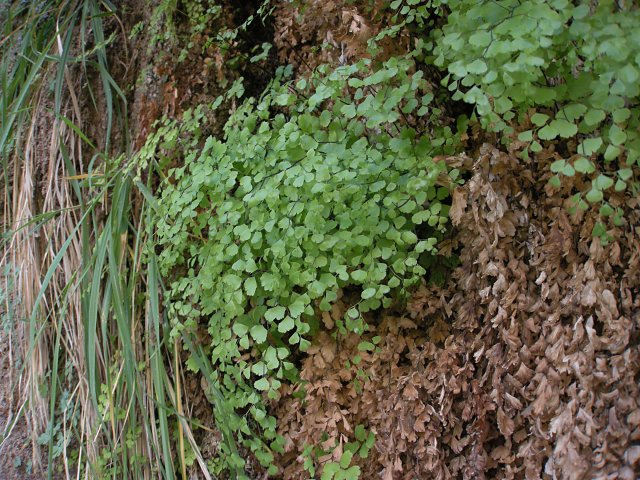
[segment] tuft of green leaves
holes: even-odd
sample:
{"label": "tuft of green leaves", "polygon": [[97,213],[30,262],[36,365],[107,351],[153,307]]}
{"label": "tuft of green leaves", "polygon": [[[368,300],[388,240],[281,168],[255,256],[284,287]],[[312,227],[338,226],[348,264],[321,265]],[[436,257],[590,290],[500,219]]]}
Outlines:
{"label": "tuft of green leaves", "polygon": [[[372,432],[367,432],[363,425],[357,425],[354,431],[354,438],[352,442],[348,442],[343,445],[343,451],[339,461],[333,461],[325,462],[322,466],[321,480],[357,480],[360,475],[360,466],[351,464],[356,460],[366,459],[375,442],[375,434]],[[318,460],[320,458],[332,455],[334,448],[327,450],[318,445],[307,445],[304,449],[302,455],[304,459],[304,467],[309,473],[312,478],[315,478]],[[323,444],[328,440],[328,436],[324,435],[321,444]]]}
{"label": "tuft of green leaves", "polygon": [[[444,0],[430,3],[447,6],[450,12],[442,29],[433,30],[434,64],[448,70],[443,82],[453,93],[452,98],[473,104],[486,130],[512,134],[515,123],[532,122],[532,128],[520,134],[519,140],[529,144],[523,155],[540,151],[544,142],[575,140],[575,147],[568,153],[574,157],[553,163],[551,185],[561,186],[561,176],[588,175],[592,180],[590,189],[580,195],[592,204],[606,203],[607,195],[623,191],[630,186],[637,192],[639,183],[629,175],[631,165],[640,163],[640,110],[639,106],[640,38],[637,34],[640,12],[637,5],[610,1],[601,2],[557,0],[536,0],[525,2],[514,0],[483,1],[467,0]],[[611,169],[610,162],[617,162],[616,178],[599,174],[598,170]]]}
{"label": "tuft of green leaves", "polygon": [[[231,411],[251,413],[234,417],[234,434],[266,467],[272,463],[274,451],[282,451],[283,439],[277,436],[275,418],[268,415],[264,398],[277,399],[282,382],[297,380],[291,352],[306,350],[317,327],[316,310],[329,310],[344,288],[358,289],[361,298],[337,325],[338,332],[364,332],[366,328],[362,313],[390,304],[393,297],[402,297],[426,272],[423,263],[436,253],[436,245],[447,225],[449,207],[444,201],[457,181],[457,173],[433,156],[454,153],[459,141],[449,127],[439,125],[440,111],[432,106],[430,87],[411,59],[393,57],[373,71],[369,60],[332,70],[323,67],[309,78],[292,82],[290,68],[281,68],[261,99],[248,99],[236,110],[224,128],[224,138],[199,139],[199,123],[205,119],[201,109],[186,114],[182,124],[166,124],[142,152],[148,157],[159,148],[180,149],[184,164],[169,171],[156,212],[160,273],[174,279],[170,285],[168,310],[175,336],[206,328],[211,343],[206,348],[215,371],[209,379],[220,390]],[[244,460],[230,456],[228,461],[240,467]]]}

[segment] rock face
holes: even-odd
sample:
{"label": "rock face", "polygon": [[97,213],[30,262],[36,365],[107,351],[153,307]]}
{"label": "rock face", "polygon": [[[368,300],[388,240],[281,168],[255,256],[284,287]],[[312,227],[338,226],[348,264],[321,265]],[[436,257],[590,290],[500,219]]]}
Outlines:
{"label": "rock face", "polygon": [[[440,286],[423,284],[407,304],[366,317],[372,330],[363,336],[336,337],[332,332],[351,304],[348,291],[320,319],[319,331],[307,352],[295,359],[305,386],[283,385],[280,398],[269,405],[287,445],[276,459],[281,479],[308,478],[309,457],[320,471],[328,461],[340,461],[349,441],[369,442],[363,431],[376,436],[358,460],[362,479],[512,479],[640,478],[640,208],[638,196],[627,191],[610,196],[612,205],[624,212],[625,223],[608,231],[610,239],[605,245],[591,234],[600,217],[596,207],[571,213],[570,196],[584,187],[567,176],[559,189],[548,184],[556,152],[542,150],[529,160],[521,160],[519,142],[499,149],[476,132],[469,132],[467,155],[443,159],[458,167],[468,181],[452,193],[450,215],[454,228],[439,249],[456,259],[444,268]],[[239,76],[245,76],[248,94],[259,95],[273,74],[276,63],[293,65],[300,78],[323,62],[337,65],[363,57],[368,39],[386,25],[381,1],[307,0],[303,9],[290,2],[278,2],[267,24],[254,24],[231,41],[238,56],[251,57],[264,42],[274,43],[268,62],[228,64],[218,45],[211,41],[221,27],[238,26],[255,13],[261,2],[219,2],[222,11],[196,31],[176,13],[171,40],[163,40],[156,27],[168,23],[153,16],[160,2],[138,0],[123,8],[121,25],[114,20],[108,25],[125,56],[110,58],[114,77],[127,96],[130,131],[113,133],[132,153],[142,148],[156,121],[165,116],[176,118],[193,106],[212,101]],[[216,459],[220,442],[202,375],[185,369],[184,402],[200,428],[193,435],[205,460]],[[20,420],[0,451],[0,479],[29,479],[26,466],[34,460],[29,442],[33,432]],[[0,432],[6,432],[20,405],[13,389],[17,377],[8,334],[0,330]],[[79,125],[98,146],[106,128],[96,108],[89,112],[89,96],[79,98],[85,125]],[[411,48],[409,36],[401,32],[395,41],[383,45],[381,57]],[[227,110],[208,120],[208,133],[220,132]],[[249,452],[245,452],[253,479],[266,474]],[[189,478],[199,478],[198,464],[189,469]],[[49,156],[41,155],[40,173],[44,172]],[[138,24],[145,25],[139,35],[130,34]],[[98,77],[85,79],[100,90]],[[168,162],[181,162],[168,152]]]}

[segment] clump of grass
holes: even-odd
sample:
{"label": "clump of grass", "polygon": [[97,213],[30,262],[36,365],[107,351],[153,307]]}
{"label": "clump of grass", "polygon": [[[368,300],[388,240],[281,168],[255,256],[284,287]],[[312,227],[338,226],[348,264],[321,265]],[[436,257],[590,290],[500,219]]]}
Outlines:
{"label": "clump of grass", "polygon": [[[13,294],[22,301],[11,331],[20,342],[20,356],[24,360],[15,383],[23,401],[15,410],[14,424],[23,415],[33,431],[34,462],[43,457],[39,448],[45,445],[48,479],[61,470],[67,478],[148,478],[154,471],[171,480],[177,469],[186,477],[185,441],[189,443],[206,478],[210,478],[181,403],[183,395],[177,345],[166,345],[160,306],[160,284],[153,249],[146,246],[153,240],[148,223],[150,205],[137,190],[145,186],[137,182],[126,167],[127,138],[122,146],[113,146],[114,133],[127,121],[125,97],[110,73],[106,48],[116,36],[105,33],[116,11],[111,1],[54,1],[3,2],[4,12],[0,19],[3,38],[0,42],[0,155],[2,168],[3,230],[7,233],[1,257],[3,266],[12,266]],[[83,107],[102,105],[106,136],[95,143],[84,134]],[[88,80],[90,72],[98,72],[98,86]],[[174,421],[177,425],[178,441],[174,441]],[[1,435],[4,440],[10,432],[9,426]]]}

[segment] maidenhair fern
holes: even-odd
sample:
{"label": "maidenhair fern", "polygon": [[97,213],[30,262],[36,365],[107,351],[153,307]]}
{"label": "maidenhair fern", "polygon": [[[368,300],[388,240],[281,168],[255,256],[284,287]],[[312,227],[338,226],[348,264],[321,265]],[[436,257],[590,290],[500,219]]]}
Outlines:
{"label": "maidenhair fern", "polygon": [[[295,381],[296,376],[290,353],[306,349],[317,327],[316,310],[329,310],[342,289],[349,288],[360,294],[336,329],[361,333],[367,328],[361,313],[391,304],[392,298],[402,296],[425,275],[424,259],[436,252],[435,246],[447,223],[448,206],[444,202],[458,176],[434,156],[454,152],[458,140],[448,127],[439,126],[440,111],[432,107],[430,87],[410,59],[392,58],[372,73],[368,59],[327,73],[326,69],[296,83],[287,80],[291,69],[282,69],[260,100],[248,99],[229,119],[222,139],[211,137],[202,142],[184,140],[185,130],[197,134],[203,114],[189,115],[181,127],[169,125],[160,130],[154,141],[172,149],[181,145],[184,165],[169,171],[157,213],[157,237],[163,249],[159,258],[162,275],[171,277],[169,312],[175,334],[206,329],[210,343],[208,351],[216,373],[213,380],[235,412],[249,411],[251,416],[238,416],[235,430],[239,439],[252,449],[264,465],[272,463],[270,449],[281,450],[283,441],[276,434],[275,418],[269,416],[262,397],[277,398],[281,381]],[[257,426],[262,433],[259,439],[253,432]]]}
{"label": "maidenhair fern", "polygon": [[[611,217],[615,225],[624,223],[620,209],[614,209],[607,201],[609,196],[631,187],[636,193],[640,187],[632,172],[632,166],[640,163],[640,110],[639,105],[640,81],[640,10],[634,2],[601,1],[533,0],[524,2],[517,0],[394,0],[390,5],[403,25],[430,26],[428,40],[422,42],[425,57],[447,72],[442,84],[452,92],[452,99],[473,104],[485,130],[504,133],[503,140],[515,139],[514,127],[518,126],[517,139],[525,145],[523,156],[527,158],[554,142],[561,142],[560,150],[569,152],[551,165],[550,185],[560,189],[563,176],[586,175],[591,181],[589,187],[573,196],[575,207],[587,210],[590,205],[599,205],[602,217]],[[607,240],[603,223],[597,223],[594,235]],[[446,15],[446,20],[440,29],[434,24]]]}
{"label": "maidenhair fern", "polygon": [[[588,175],[592,179],[589,189],[575,195],[576,206],[585,209],[591,204],[601,204],[600,212],[605,217],[614,215],[614,223],[620,224],[623,220],[606,201],[612,191],[621,192],[630,186],[637,191],[638,183],[632,177],[631,165],[640,163],[640,110],[638,101],[640,72],[640,10],[635,6],[624,7],[621,2],[609,1],[592,2],[588,1],[570,2],[566,0],[498,1],[451,0],[446,2],[451,10],[435,48],[436,64],[447,68],[449,74],[445,79],[455,99],[462,99],[475,105],[485,127],[493,130],[510,132],[515,118],[524,121],[524,115],[530,115],[531,128],[519,134],[518,139],[529,145],[524,154],[540,152],[545,142],[557,140],[569,144],[570,155],[551,164],[551,185],[561,187],[561,176]],[[595,235],[607,240],[602,228]],[[612,173],[607,164],[618,162]]]}

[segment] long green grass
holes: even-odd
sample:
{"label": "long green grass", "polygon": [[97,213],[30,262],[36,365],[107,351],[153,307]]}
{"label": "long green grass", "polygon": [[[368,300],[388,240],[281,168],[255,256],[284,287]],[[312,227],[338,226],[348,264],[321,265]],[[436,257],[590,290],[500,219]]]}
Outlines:
{"label": "long green grass", "polygon": [[[0,426],[0,445],[8,441],[18,422],[26,422],[32,435],[34,471],[46,472],[47,478],[165,478],[187,478],[193,458],[204,478],[210,479],[209,466],[201,454],[189,415],[181,351],[183,343],[210,384],[217,426],[229,451],[237,454],[229,413],[221,393],[214,388],[216,375],[204,350],[185,331],[180,338],[170,338],[168,321],[162,305],[163,287],[158,271],[153,224],[153,180],[160,171],[152,159],[142,176],[136,175],[127,124],[127,101],[110,68],[108,48],[117,42],[126,47],[125,32],[114,4],[105,0],[46,0],[35,2],[13,1],[0,3],[0,28],[3,34],[0,44],[0,163],[2,170],[3,236],[0,271],[8,272],[3,281],[7,306],[10,298],[21,299],[10,335],[20,346],[21,365],[16,374],[15,393],[19,399],[6,426]],[[104,135],[93,139],[86,128],[89,118],[103,118]],[[168,8],[162,1],[157,11]]]}
{"label": "long green grass", "polygon": [[[11,2],[0,19],[3,35],[0,47],[0,153],[3,176],[3,263],[15,267],[14,295],[21,300],[21,320],[14,323],[13,334],[21,344],[22,365],[16,392],[22,400],[0,440],[4,442],[17,421],[26,421],[33,433],[35,469],[40,459],[49,479],[62,473],[67,478],[175,478],[177,469],[185,476],[185,441],[190,443],[204,472],[206,467],[182,411],[178,366],[175,345],[167,345],[160,304],[161,287],[152,247],[148,248],[151,232],[148,226],[149,206],[127,166],[131,156],[126,130],[127,110],[122,91],[110,73],[107,46],[117,38],[115,7],[108,1],[77,1]],[[83,107],[96,109],[103,104],[106,137],[92,140],[84,133]],[[96,86],[87,78],[96,72],[100,81]],[[117,131],[123,140],[118,146],[113,143]],[[178,424],[178,442],[173,436]]]}

